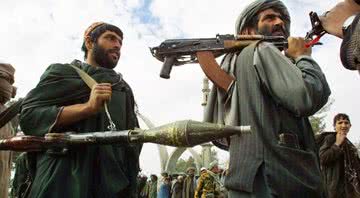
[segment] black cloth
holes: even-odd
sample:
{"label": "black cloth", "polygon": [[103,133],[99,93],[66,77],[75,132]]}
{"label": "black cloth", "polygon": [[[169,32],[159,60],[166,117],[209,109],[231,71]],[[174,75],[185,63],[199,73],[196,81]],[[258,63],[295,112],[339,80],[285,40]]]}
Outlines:
{"label": "black cloth", "polygon": [[359,190],[359,178],[358,176],[360,172],[359,159],[356,147],[347,139],[340,147],[335,145],[336,137],[336,133],[330,133],[326,135],[323,141],[319,151],[321,167],[322,174],[324,186],[328,198],[349,198],[360,197],[360,195],[355,192]]}

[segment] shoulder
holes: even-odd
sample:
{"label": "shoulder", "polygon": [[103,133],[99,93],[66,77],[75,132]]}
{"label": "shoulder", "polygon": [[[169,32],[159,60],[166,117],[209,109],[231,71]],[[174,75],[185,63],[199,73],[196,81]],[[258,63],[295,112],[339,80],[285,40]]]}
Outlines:
{"label": "shoulder", "polygon": [[336,139],[336,133],[334,132],[326,134],[325,135],[324,141],[325,140],[327,142],[335,141]]}
{"label": "shoulder", "polygon": [[54,63],[56,64],[53,64],[49,65],[43,74],[41,78],[44,78],[50,76],[48,75],[55,76],[72,75],[76,74],[76,71],[68,64]]}
{"label": "shoulder", "polygon": [[320,146],[322,146],[322,145],[331,143],[335,142],[336,138],[336,133],[334,132],[324,132],[315,136],[316,143]]}
{"label": "shoulder", "polygon": [[274,54],[283,56],[283,55],[279,49],[275,47],[272,43],[266,42],[262,42],[258,44],[256,49],[258,53]]}

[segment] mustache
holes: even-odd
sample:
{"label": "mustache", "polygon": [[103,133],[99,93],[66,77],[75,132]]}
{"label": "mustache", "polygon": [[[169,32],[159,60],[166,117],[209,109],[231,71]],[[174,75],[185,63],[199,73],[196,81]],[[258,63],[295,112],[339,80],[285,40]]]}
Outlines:
{"label": "mustache", "polygon": [[285,34],[286,34],[286,30],[280,25],[275,25],[272,30],[273,34],[275,32],[279,32],[280,31]]}
{"label": "mustache", "polygon": [[116,53],[119,57],[120,53],[120,50],[116,48],[111,49],[107,50],[108,53]]}

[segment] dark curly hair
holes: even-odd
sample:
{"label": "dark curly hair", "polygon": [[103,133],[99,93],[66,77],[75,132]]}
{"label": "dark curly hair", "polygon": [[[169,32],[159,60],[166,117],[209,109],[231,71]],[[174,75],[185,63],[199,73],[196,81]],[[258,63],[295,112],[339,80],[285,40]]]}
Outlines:
{"label": "dark curly hair", "polygon": [[337,121],[341,119],[346,120],[350,121],[348,122],[351,123],[348,115],[343,113],[338,113],[333,119],[333,126],[335,126]]}

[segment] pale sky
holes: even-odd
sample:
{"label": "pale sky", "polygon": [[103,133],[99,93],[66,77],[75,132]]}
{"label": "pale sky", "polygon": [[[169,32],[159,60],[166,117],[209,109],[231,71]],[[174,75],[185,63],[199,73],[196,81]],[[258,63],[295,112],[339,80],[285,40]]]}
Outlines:
{"label": "pale sky", "polygon": [[[83,32],[92,22],[102,21],[114,24],[121,28],[124,33],[122,56],[115,71],[121,72],[132,88],[141,112],[149,118],[157,125],[185,119],[202,120],[203,109],[200,105],[202,101],[202,80],[204,76],[198,64],[187,65],[173,68],[170,80],[160,79],[159,74],[162,64],[151,56],[149,48],[160,44],[163,40],[173,38],[186,38],[213,37],[217,34],[233,34],[236,18],[244,6],[248,4],[250,0],[149,0],[32,0],[2,0],[0,10],[1,25],[0,36],[2,40],[0,48],[0,59],[10,63],[16,68],[15,84],[18,88],[18,97],[23,97],[35,86],[46,67],[53,63],[68,63],[75,59],[82,60],[83,56],[81,49]],[[344,69],[339,58],[340,39],[327,35],[322,38],[323,46],[318,46],[314,49],[312,55],[322,68],[326,76],[332,92],[331,96],[335,101],[326,117],[327,130],[332,130],[332,117],[339,112],[347,113],[350,117],[353,124],[349,139],[354,142],[360,141],[359,83],[360,77],[358,73]],[[308,15],[309,11],[316,11],[320,14],[333,6],[338,0],[287,0],[283,2],[288,6],[292,19],[291,35],[303,37],[311,27]],[[160,169],[156,146],[152,144],[145,144],[141,157],[142,169],[149,173],[159,173]],[[222,160],[227,155],[223,153]]]}

